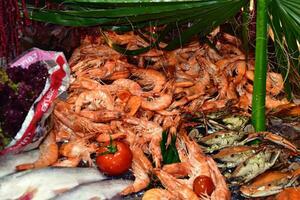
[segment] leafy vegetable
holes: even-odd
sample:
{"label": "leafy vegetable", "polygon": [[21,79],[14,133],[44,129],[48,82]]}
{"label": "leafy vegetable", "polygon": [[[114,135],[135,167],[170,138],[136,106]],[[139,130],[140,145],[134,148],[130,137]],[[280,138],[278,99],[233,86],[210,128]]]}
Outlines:
{"label": "leafy vegetable", "polygon": [[5,146],[11,138],[15,136],[21,127],[24,120],[31,106],[40,94],[46,82],[48,75],[48,71],[45,65],[40,62],[31,64],[27,69],[25,69],[19,66],[7,69],[0,72],[1,77],[0,78],[0,146]]}
{"label": "leafy vegetable", "polygon": [[168,164],[180,162],[180,161],[177,149],[176,148],[176,135],[172,135],[171,139],[171,143],[167,146],[166,145],[169,132],[165,131],[162,134],[162,140],[160,146],[161,146],[161,150],[164,164]]}

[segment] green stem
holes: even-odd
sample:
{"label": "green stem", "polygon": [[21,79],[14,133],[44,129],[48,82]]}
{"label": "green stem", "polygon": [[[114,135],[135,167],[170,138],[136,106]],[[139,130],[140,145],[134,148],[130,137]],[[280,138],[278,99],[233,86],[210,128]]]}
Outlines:
{"label": "green stem", "polygon": [[265,107],[266,85],[267,61],[267,4],[268,0],[257,0],[257,9],[256,32],[256,39],[255,62],[255,70],[254,85],[252,101],[252,123],[256,131],[265,131]]}

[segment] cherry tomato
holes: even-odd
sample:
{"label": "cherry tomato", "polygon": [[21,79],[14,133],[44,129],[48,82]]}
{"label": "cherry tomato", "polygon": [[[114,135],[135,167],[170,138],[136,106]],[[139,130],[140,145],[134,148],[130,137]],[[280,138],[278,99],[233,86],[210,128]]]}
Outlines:
{"label": "cherry tomato", "polygon": [[206,194],[211,195],[215,188],[215,187],[213,183],[211,178],[207,176],[199,176],[194,180],[193,185],[193,189],[195,193],[199,196]]}
{"label": "cherry tomato", "polygon": [[105,174],[114,176],[119,175],[125,172],[130,168],[132,161],[132,153],[129,147],[126,143],[119,141],[113,141],[102,147],[101,146],[98,152],[99,153],[97,157],[96,158],[96,162],[99,169]]}

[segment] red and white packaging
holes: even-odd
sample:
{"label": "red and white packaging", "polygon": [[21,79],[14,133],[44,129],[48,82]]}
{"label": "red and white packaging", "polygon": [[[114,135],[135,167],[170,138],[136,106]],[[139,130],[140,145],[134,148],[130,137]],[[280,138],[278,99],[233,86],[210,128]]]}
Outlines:
{"label": "red and white packaging", "polygon": [[55,99],[61,94],[68,89],[70,81],[70,69],[63,52],[46,51],[35,48],[33,48],[23,54],[8,66],[11,67],[21,66],[24,68],[28,68],[32,64],[36,62],[41,61],[45,63],[47,67],[49,76],[46,81],[44,88],[39,96],[35,101],[28,112],[26,117],[20,129],[14,138],[6,148],[0,151],[0,156],[8,153],[17,153],[21,151],[27,151],[38,147],[41,142],[47,133],[45,124],[46,120],[50,115],[53,109],[53,104]]}

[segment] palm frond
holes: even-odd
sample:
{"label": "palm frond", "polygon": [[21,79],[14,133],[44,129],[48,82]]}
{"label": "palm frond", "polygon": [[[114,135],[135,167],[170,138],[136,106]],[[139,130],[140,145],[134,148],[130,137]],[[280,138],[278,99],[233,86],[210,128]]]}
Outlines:
{"label": "palm frond", "polygon": [[[63,0],[54,0],[54,2],[62,4],[64,9],[56,9],[36,8],[31,5],[27,6],[29,10],[30,18],[37,21],[46,22],[68,26],[94,26],[99,25],[102,29],[125,30],[131,30],[135,28],[140,28],[155,24],[157,26],[167,24],[179,25],[185,23],[190,22],[190,27],[183,31],[180,36],[169,43],[165,49],[170,50],[176,48],[190,39],[194,35],[199,34],[204,35],[208,33],[215,27],[223,23],[227,20],[235,15],[247,1],[243,0],[191,0],[187,1],[181,0],[130,0],[126,1],[116,0]],[[123,50],[116,45],[112,45],[121,52]],[[139,52],[145,52],[150,47],[147,47]],[[129,53],[131,51],[123,51]],[[131,52],[134,54],[137,52]]]}
{"label": "palm frond", "polygon": [[285,89],[290,98],[291,96],[291,81],[293,81],[297,88],[300,88],[300,79],[299,72],[300,74],[299,57],[300,25],[300,5],[298,0],[273,0],[269,5],[269,23],[272,29],[274,35],[275,51],[278,65],[282,74],[285,78]]}

